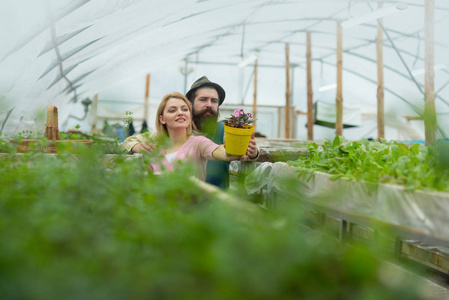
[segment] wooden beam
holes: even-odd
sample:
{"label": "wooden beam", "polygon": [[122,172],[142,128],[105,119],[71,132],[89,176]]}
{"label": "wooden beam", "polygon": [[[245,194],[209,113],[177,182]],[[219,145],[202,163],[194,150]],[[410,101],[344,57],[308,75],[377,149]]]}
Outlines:
{"label": "wooden beam", "polygon": [[313,97],[312,74],[312,64],[311,41],[311,32],[307,32],[306,50],[307,68],[307,125],[307,140],[314,140],[313,132],[314,116]]}
{"label": "wooden beam", "polygon": [[434,0],[426,0],[425,5],[425,111],[424,115],[425,131],[425,145],[435,145],[436,141],[435,139],[437,122],[436,118],[435,103],[434,76]]}
{"label": "wooden beam", "polygon": [[286,80],[286,92],[285,113],[285,138],[290,138],[290,92],[290,71],[289,50],[289,45],[290,44],[286,43],[285,46],[286,64],[285,62]]}
{"label": "wooden beam", "polygon": [[420,116],[405,116],[405,117],[407,121],[418,120],[422,120],[424,119]]}
{"label": "wooden beam", "polygon": [[147,74],[146,77],[146,83],[145,96],[144,107],[144,111],[143,120],[147,122],[148,125],[148,117],[149,99],[149,94],[150,78],[150,74]]}
{"label": "wooden beam", "polygon": [[[254,84],[253,102],[253,118],[256,119],[257,117],[257,82],[258,60],[256,57],[254,64],[254,79],[253,86]],[[258,121],[253,121],[254,131],[256,131],[256,122]]]}
{"label": "wooden beam", "polygon": [[343,55],[342,36],[342,30],[341,23],[340,20],[337,24],[337,84],[336,107],[336,136],[343,136],[343,108],[342,87],[343,62],[342,59]]}
{"label": "wooden beam", "polygon": [[[384,83],[383,60],[383,32],[382,27],[380,23],[382,22],[382,17],[377,25],[376,51],[377,55],[377,82],[378,86],[377,91],[377,119],[378,135],[378,139],[385,138],[385,130],[384,107]],[[382,9],[382,3],[379,3],[378,7]]]}

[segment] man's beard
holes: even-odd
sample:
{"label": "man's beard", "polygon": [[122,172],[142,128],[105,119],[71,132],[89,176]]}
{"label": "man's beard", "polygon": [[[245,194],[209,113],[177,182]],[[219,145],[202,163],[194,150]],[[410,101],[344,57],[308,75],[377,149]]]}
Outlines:
{"label": "man's beard", "polygon": [[[207,108],[207,109],[201,112],[197,113],[194,112],[192,120],[195,125],[196,125],[198,130],[203,133],[210,135],[214,133],[217,125],[218,115],[218,111],[216,112],[209,108]],[[211,114],[206,114],[206,112],[208,112]]]}

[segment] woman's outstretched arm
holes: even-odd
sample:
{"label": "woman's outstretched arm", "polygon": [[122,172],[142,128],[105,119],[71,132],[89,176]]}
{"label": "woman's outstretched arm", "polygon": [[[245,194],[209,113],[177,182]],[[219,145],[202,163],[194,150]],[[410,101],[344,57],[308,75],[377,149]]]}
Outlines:
{"label": "woman's outstretched arm", "polygon": [[220,146],[216,148],[212,154],[213,157],[217,160],[225,161],[240,160],[242,156],[238,156],[232,155],[227,154],[225,149],[224,145],[220,145]]}

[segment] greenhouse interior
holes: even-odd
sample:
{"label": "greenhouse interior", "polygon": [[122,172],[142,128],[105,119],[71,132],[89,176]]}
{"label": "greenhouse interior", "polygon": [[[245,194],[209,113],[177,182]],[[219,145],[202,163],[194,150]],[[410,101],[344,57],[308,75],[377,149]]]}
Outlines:
{"label": "greenhouse interior", "polygon": [[146,0],[0,0],[0,179],[0,299],[449,299],[449,34],[449,2],[445,0]]}

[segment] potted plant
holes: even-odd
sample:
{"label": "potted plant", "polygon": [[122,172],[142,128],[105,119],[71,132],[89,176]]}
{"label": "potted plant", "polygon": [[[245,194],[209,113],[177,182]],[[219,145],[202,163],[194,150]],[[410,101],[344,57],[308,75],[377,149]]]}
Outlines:
{"label": "potted plant", "polygon": [[245,155],[248,147],[251,136],[254,130],[254,126],[248,125],[257,119],[253,119],[251,113],[246,113],[241,109],[236,109],[231,116],[220,121],[224,123],[225,139],[225,144],[226,152],[230,155]]}

